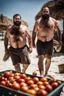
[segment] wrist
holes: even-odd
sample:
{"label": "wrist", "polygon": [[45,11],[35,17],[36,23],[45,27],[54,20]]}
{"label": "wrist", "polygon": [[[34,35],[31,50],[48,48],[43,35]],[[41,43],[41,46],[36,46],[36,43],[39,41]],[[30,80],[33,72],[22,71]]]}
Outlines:
{"label": "wrist", "polygon": [[30,47],[28,48],[32,49],[32,47]]}

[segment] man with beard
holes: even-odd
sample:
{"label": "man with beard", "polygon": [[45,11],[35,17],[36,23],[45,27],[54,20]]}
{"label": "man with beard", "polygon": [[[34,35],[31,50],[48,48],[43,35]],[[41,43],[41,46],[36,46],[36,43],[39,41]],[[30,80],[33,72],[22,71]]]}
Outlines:
{"label": "man with beard", "polygon": [[[51,63],[51,59],[53,48],[53,43],[54,33],[54,29],[57,29],[58,35],[58,40],[61,45],[61,40],[62,40],[61,36],[61,32],[60,31],[59,26],[56,20],[51,17],[50,16],[50,12],[48,7],[44,7],[42,10],[42,14],[41,18],[40,18],[36,21],[33,29],[32,38],[33,47],[35,48],[36,47],[35,42],[36,36],[37,34],[37,46],[38,60],[39,58],[38,62],[38,66],[40,74],[40,76],[42,76],[46,75],[49,69]],[[45,58],[46,58],[45,61],[46,59],[45,64],[45,68],[44,65],[44,61],[43,63],[44,59]]]}
{"label": "man with beard", "polygon": [[29,55],[28,52],[26,42],[26,38],[28,38],[29,48],[29,52],[32,52],[32,41],[30,33],[27,27],[23,25],[22,24],[22,20],[20,15],[19,14],[15,14],[13,17],[13,25],[8,28],[6,34],[5,35],[4,44],[5,48],[5,52],[8,52],[8,39],[10,43],[9,52],[14,66],[17,71],[21,71],[20,64],[18,63],[22,63],[23,64],[23,68],[22,72],[26,73],[25,72],[30,63]]}

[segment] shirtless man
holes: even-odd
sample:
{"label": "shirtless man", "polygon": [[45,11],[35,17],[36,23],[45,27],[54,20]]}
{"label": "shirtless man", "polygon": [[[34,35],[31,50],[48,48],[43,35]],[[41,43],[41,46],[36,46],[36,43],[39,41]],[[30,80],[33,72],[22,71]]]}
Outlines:
{"label": "shirtless man", "polygon": [[22,24],[22,20],[20,15],[19,14],[15,14],[13,17],[13,25],[8,28],[6,34],[5,35],[4,44],[5,48],[5,52],[8,51],[8,39],[10,43],[10,48],[9,49],[11,58],[14,66],[17,71],[21,71],[20,64],[18,63],[22,63],[23,65],[23,71],[21,72],[24,72],[24,74],[27,68],[30,63],[29,55],[28,52],[26,42],[26,38],[28,38],[29,48],[29,52],[32,52],[32,41],[30,33],[27,27],[23,25]]}
{"label": "shirtless man", "polygon": [[[46,75],[49,69],[51,63],[51,59],[53,48],[53,43],[54,33],[54,29],[57,29],[58,35],[58,39],[60,44],[61,42],[61,33],[59,27],[59,26],[56,20],[51,17],[50,16],[50,12],[48,7],[44,7],[42,10],[42,14],[41,18],[38,19],[35,23],[33,30],[32,37],[33,47],[35,47],[35,43],[36,35],[37,33],[37,51],[39,60],[38,61],[38,66],[40,74],[40,76],[42,76]],[[46,57],[45,68],[45,73],[44,70],[44,63],[43,62],[45,57]]]}

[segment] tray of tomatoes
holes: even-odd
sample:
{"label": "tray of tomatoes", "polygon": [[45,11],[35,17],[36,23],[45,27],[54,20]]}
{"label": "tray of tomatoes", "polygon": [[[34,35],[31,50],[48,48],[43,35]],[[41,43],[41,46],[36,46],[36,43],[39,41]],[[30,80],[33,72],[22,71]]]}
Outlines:
{"label": "tray of tomatoes", "polygon": [[32,75],[26,74],[11,70],[5,70],[7,71],[0,72],[0,96],[59,96],[60,92],[61,92],[62,88],[64,85],[64,83],[62,81],[58,80],[56,80],[52,78],[48,79],[50,78],[41,77],[35,76],[37,75]]}

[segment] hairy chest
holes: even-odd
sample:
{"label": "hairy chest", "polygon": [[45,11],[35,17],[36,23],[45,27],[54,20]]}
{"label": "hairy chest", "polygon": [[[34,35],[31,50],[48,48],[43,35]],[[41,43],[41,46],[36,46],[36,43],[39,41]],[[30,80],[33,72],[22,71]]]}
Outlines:
{"label": "hairy chest", "polygon": [[55,26],[53,21],[49,20],[48,22],[40,22],[37,26],[37,28],[38,32],[42,32],[40,31],[44,32],[48,31],[46,32],[54,30],[54,28]]}

